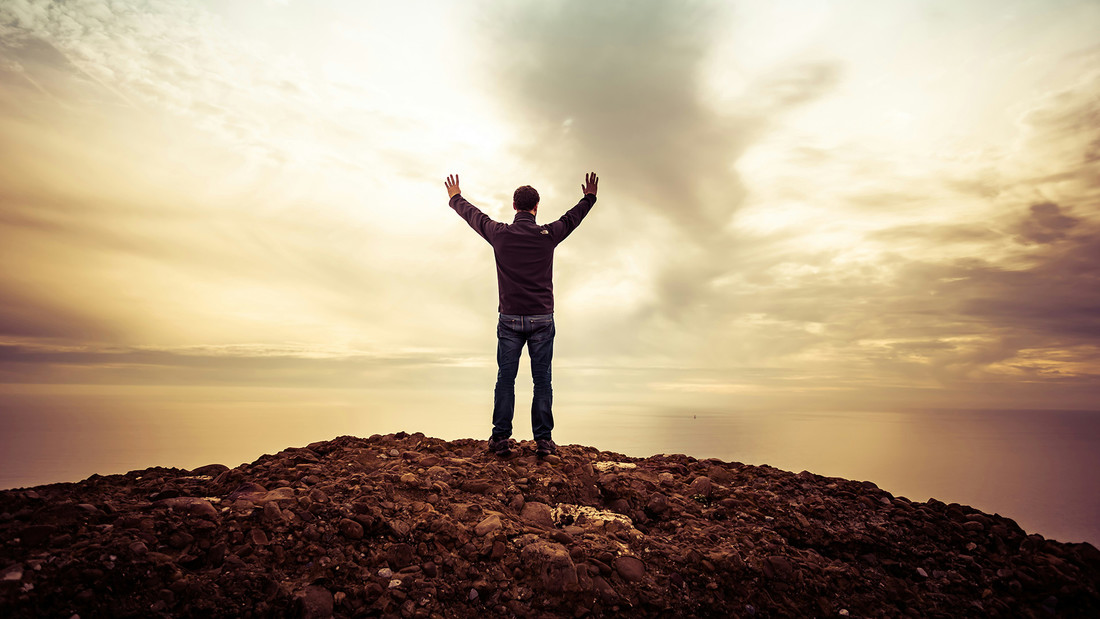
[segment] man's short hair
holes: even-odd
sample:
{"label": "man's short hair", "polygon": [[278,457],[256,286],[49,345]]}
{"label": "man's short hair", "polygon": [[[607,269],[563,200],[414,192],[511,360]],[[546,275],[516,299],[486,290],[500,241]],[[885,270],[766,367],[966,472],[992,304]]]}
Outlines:
{"label": "man's short hair", "polygon": [[520,187],[515,190],[513,198],[514,206],[515,210],[527,211],[531,211],[538,205],[540,198],[538,193],[532,186],[526,185]]}

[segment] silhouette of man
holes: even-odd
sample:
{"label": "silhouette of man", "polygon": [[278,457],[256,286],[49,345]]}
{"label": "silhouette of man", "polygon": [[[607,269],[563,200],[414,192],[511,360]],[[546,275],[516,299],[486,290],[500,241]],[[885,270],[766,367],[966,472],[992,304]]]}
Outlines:
{"label": "silhouette of man", "polygon": [[552,272],[554,250],[581,222],[595,203],[598,179],[595,173],[589,173],[581,187],[584,196],[558,220],[539,226],[535,221],[540,195],[529,185],[514,190],[513,205],[516,212],[512,225],[494,221],[460,195],[459,175],[449,175],[445,182],[451,207],[480,235],[493,246],[496,265],[499,297],[497,335],[497,358],[498,372],[494,393],[493,426],[488,448],[498,456],[507,457],[517,445],[511,438],[515,401],[515,384],[522,348],[526,342],[530,358],[533,387],[531,418],[537,456],[542,457],[555,453],[557,448],[552,439],[553,430],[551,368],[555,332]]}

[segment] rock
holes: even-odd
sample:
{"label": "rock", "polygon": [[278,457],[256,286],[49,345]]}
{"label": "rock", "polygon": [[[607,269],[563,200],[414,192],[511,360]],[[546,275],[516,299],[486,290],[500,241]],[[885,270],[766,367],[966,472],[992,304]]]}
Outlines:
{"label": "rock", "polygon": [[923,568],[919,567],[918,567],[916,571],[917,575],[921,577],[922,578],[928,578],[928,573]]}
{"label": "rock", "polygon": [[769,578],[780,580],[790,580],[794,574],[794,568],[790,561],[786,557],[773,555],[766,557],[762,565],[763,572]]}
{"label": "rock", "polygon": [[461,487],[466,492],[474,494],[485,494],[494,487],[490,482],[483,480],[469,480],[471,481],[464,482]]}
{"label": "rock", "polygon": [[698,476],[690,483],[688,491],[693,495],[700,495],[706,497],[711,496],[713,488],[712,482],[710,478],[705,476]]}
{"label": "rock", "polygon": [[645,565],[643,561],[635,557],[623,555],[616,558],[613,563],[616,572],[625,580],[629,582],[637,582],[643,580],[645,573]]}
{"label": "rock", "polygon": [[272,523],[280,523],[284,522],[284,516],[281,509],[276,501],[268,501],[263,504],[262,518],[265,522]]}
{"label": "rock", "polygon": [[25,570],[21,564],[14,564],[0,571],[0,581],[21,581]]}
{"label": "rock", "polygon": [[557,530],[551,533],[551,539],[557,542],[566,546],[573,544],[574,538],[568,533],[561,530]]}
{"label": "rock", "polygon": [[343,518],[338,523],[338,528],[341,534],[350,539],[355,540],[363,539],[364,531],[363,526],[358,522],[347,518]]}
{"label": "rock", "polygon": [[393,544],[388,553],[388,559],[391,565],[399,570],[412,564],[416,557],[415,549],[410,545],[406,543]]}
{"label": "rock", "polygon": [[306,587],[301,599],[301,614],[306,619],[325,619],[333,615],[334,607],[334,599],[332,593],[327,589],[320,586],[311,585]]}
{"label": "rock", "polygon": [[161,505],[176,511],[204,518],[214,519],[218,517],[218,511],[208,500],[196,497],[176,497],[156,501],[155,504]]}
{"label": "rock", "polygon": [[425,473],[428,479],[447,482],[451,480],[451,474],[443,467],[437,465],[435,466],[430,466]]}
{"label": "rock", "polygon": [[667,487],[671,487],[675,485],[675,477],[672,473],[666,472],[662,472],[658,474],[658,480],[661,485]]}
{"label": "rock", "polygon": [[238,488],[225,497],[227,501],[235,501],[241,499],[253,501],[265,495],[267,490],[262,486],[253,482],[244,482],[238,486]]}
{"label": "rock", "polygon": [[249,534],[249,538],[254,545],[260,546],[264,546],[270,543],[269,539],[265,531],[259,528],[252,528]]}
{"label": "rock", "polygon": [[646,508],[651,514],[658,515],[666,512],[669,508],[668,499],[663,493],[653,493],[650,497],[647,503]]}
{"label": "rock", "polygon": [[521,559],[528,568],[535,571],[539,581],[550,593],[557,593],[563,591],[568,587],[576,585],[578,581],[577,571],[569,553],[564,547],[559,544],[543,540],[538,540],[525,546],[521,552]]}
{"label": "rock", "polygon": [[524,504],[520,517],[523,520],[532,524],[545,527],[553,527],[554,523],[550,506],[544,503],[532,501]]}
{"label": "rock", "polygon": [[201,466],[190,471],[190,474],[194,476],[208,476],[215,477],[229,470],[229,467],[221,464],[210,464]]}
{"label": "rock", "polygon": [[498,515],[496,514],[490,514],[476,525],[474,531],[477,536],[484,536],[501,528],[502,524]]}

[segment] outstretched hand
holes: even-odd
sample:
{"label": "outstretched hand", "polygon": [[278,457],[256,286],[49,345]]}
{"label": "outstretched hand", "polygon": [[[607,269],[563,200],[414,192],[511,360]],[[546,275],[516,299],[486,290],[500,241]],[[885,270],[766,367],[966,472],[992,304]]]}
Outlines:
{"label": "outstretched hand", "polygon": [[448,192],[449,198],[461,193],[461,190],[459,186],[459,178],[457,174],[447,176],[445,183]]}
{"label": "outstretched hand", "polygon": [[596,195],[597,191],[598,179],[596,173],[586,174],[585,182],[582,186],[582,190],[586,195],[590,193]]}

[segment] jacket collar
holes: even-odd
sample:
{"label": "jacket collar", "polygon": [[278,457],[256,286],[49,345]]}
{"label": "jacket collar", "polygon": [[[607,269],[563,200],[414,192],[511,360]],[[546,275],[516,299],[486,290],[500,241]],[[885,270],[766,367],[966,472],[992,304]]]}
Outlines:
{"label": "jacket collar", "polygon": [[535,222],[535,215],[529,212],[525,211],[516,211],[515,217],[512,223],[517,223],[521,221],[526,221]]}

